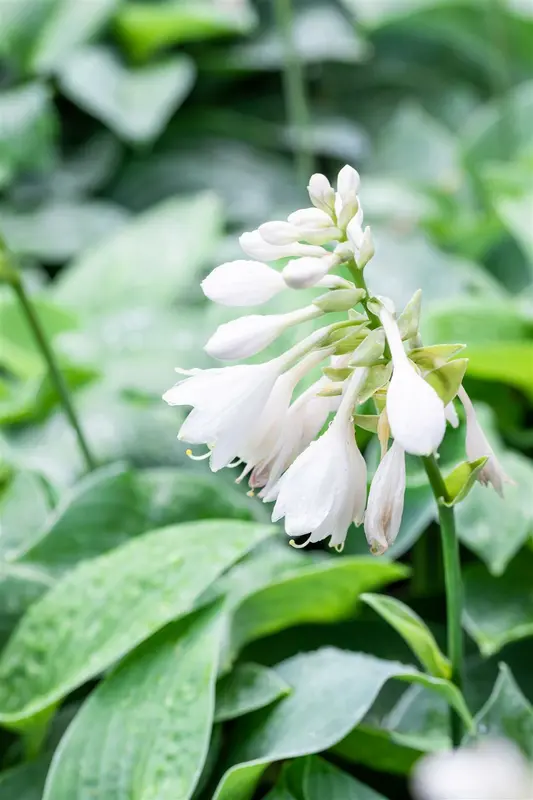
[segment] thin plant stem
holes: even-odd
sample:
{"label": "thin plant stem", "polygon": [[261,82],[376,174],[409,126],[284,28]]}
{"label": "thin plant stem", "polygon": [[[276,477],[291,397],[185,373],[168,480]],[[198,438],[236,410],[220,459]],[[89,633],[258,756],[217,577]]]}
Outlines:
{"label": "thin plant stem", "polygon": [[93,470],[96,466],[96,462],[92,455],[85,438],[72,403],[69,390],[65,380],[60,370],[54,353],[32,302],[26,291],[19,273],[1,240],[0,241],[1,275],[11,285],[19,301],[22,310],[31,329],[37,344],[45,360],[65,413],[75,434],[86,465],[89,471]]}
{"label": "thin plant stem", "polygon": [[296,135],[296,144],[295,153],[297,173],[300,183],[305,186],[314,169],[310,138],[310,119],[304,75],[301,62],[294,43],[293,28],[293,17],[292,0],[275,0],[275,12],[278,29],[284,45],[284,96],[287,118],[291,130]]}
{"label": "thin plant stem", "polygon": [[[437,502],[442,544],[446,593],[448,654],[452,667],[452,680],[461,690],[463,681],[464,648],[462,626],[463,592],[459,548],[455,526],[454,509],[445,503],[450,499],[435,456],[431,455],[422,459],[429,481]],[[463,734],[463,726],[460,717],[450,708],[452,742],[454,747],[460,746]]]}
{"label": "thin plant stem", "polygon": [[[356,287],[362,289],[366,292],[367,296],[360,301],[364,308],[370,323],[370,328],[375,329],[381,327],[381,322],[379,318],[368,306],[368,297],[369,293],[365,278],[362,270],[357,267],[354,260],[346,265],[347,266],[354,280]],[[390,351],[388,343],[386,341],[384,353],[390,359]]]}

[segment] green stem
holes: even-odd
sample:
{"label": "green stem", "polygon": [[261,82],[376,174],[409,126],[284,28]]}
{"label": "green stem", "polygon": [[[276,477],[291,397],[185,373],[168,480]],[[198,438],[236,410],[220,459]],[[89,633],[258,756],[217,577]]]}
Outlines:
{"label": "green stem", "polygon": [[275,0],[275,11],[277,24],[284,46],[284,95],[287,118],[291,129],[296,134],[296,164],[298,176],[300,183],[305,186],[314,170],[313,163],[314,159],[310,147],[310,116],[308,107],[304,77],[301,62],[294,43],[293,28],[292,0]]}
{"label": "green stem", "polygon": [[[444,504],[450,499],[435,456],[431,455],[422,458],[429,481],[437,502],[443,554],[446,592],[448,654],[452,667],[452,680],[461,690],[463,679],[463,643],[462,620],[463,592],[459,548],[455,527],[454,509]],[[454,711],[450,709],[452,742],[455,748],[460,745],[463,733],[462,721]]]}
{"label": "green stem", "polygon": [[96,463],[87,444],[72,404],[68,387],[59,367],[55,356],[31,300],[26,291],[18,271],[9,256],[6,248],[0,239],[0,271],[2,276],[12,287],[17,297],[40,350],[47,364],[50,375],[62,404],[66,415],[74,431],[88,469],[92,470],[96,467]]}
{"label": "green stem", "polygon": [[[375,329],[381,327],[381,322],[378,316],[369,309],[368,304],[368,298],[369,294],[367,285],[364,276],[363,271],[357,267],[354,261],[347,263],[347,266],[353,278],[356,287],[362,289],[366,292],[366,297],[361,300],[361,304],[362,304],[369,320],[371,329]],[[386,341],[384,353],[387,358],[391,358],[390,349],[388,344]]]}

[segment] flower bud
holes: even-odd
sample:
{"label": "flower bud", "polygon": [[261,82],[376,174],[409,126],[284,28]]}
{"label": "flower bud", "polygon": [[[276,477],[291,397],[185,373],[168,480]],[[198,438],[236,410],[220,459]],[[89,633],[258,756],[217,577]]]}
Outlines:
{"label": "flower bud", "polygon": [[359,250],[359,254],[356,260],[358,268],[362,270],[373,257],[375,253],[375,247],[370,227],[367,226],[364,231],[363,238]]}
{"label": "flower bud", "polygon": [[307,208],[303,209],[300,209],[290,214],[288,218],[288,222],[295,226],[309,228],[327,228],[332,226],[332,220],[329,214],[317,208]]}
{"label": "flower bud", "polygon": [[272,245],[285,245],[297,242],[300,237],[297,228],[289,222],[281,221],[270,221],[259,226],[259,232],[264,241]]}
{"label": "flower bud", "polygon": [[382,554],[393,544],[399,531],[403,512],[406,481],[405,452],[398,442],[394,441],[391,447],[380,462],[371,484],[364,522],[364,527],[367,540],[372,552],[377,555]]}
{"label": "flower bud", "polygon": [[240,306],[259,305],[265,303],[286,287],[285,281],[279,272],[263,263],[255,261],[238,260],[225,263],[217,267],[202,281],[201,286],[205,296],[214,302],[223,305],[236,307]]}
{"label": "flower bud", "polygon": [[335,205],[335,193],[328,180],[325,176],[319,173],[316,173],[311,176],[308,187],[307,187],[312,204],[317,208],[329,214],[333,214]]}
{"label": "flower bud", "polygon": [[[340,200],[340,195],[337,211],[338,226],[343,230],[347,227],[348,223],[361,211],[358,197],[355,192],[349,192],[344,200]],[[359,217],[362,223],[362,211]]]}
{"label": "flower bud", "polygon": [[312,305],[286,314],[270,315],[253,315],[241,317],[219,326],[204,348],[209,355],[220,360],[231,360],[244,359],[259,353],[269,345],[288,327],[321,316],[323,312],[319,309]]}
{"label": "flower bud", "polygon": [[361,301],[366,294],[365,290],[353,288],[355,289],[336,289],[328,292],[313,300],[313,304],[325,312],[338,312],[348,310]]}
{"label": "flower bud", "polygon": [[283,245],[272,245],[265,241],[258,230],[244,233],[240,236],[239,241],[241,247],[244,252],[252,258],[262,261],[275,261],[283,258],[314,257],[319,258],[328,254],[324,248],[307,244],[296,242]]}
{"label": "flower bud", "polygon": [[289,287],[298,289],[310,287],[315,285],[326,276],[330,269],[338,263],[338,259],[334,256],[329,254],[321,258],[305,257],[289,261],[282,272],[282,276],[285,282]]}
{"label": "flower bud", "polygon": [[344,205],[352,194],[357,194],[360,184],[360,175],[354,168],[349,165],[345,165],[338,173],[337,182],[337,191]]}

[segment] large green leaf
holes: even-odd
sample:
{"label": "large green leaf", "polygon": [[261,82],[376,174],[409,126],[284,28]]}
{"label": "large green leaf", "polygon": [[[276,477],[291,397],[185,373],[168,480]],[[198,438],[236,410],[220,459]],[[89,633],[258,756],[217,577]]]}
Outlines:
{"label": "large green leaf", "polygon": [[310,756],[303,759],[303,765],[298,761],[291,762],[282,773],[280,781],[282,787],[290,787],[296,797],[306,800],[356,800],[385,800],[384,796],[364,785],[350,775],[321,758]]}
{"label": "large green leaf", "polygon": [[38,533],[51,507],[51,500],[50,493],[43,479],[39,476],[30,472],[23,471],[15,473],[0,495],[0,515],[1,525],[0,548],[0,559],[12,560],[20,551],[25,549]]}
{"label": "large green leaf", "polygon": [[533,707],[523,695],[508,666],[502,663],[499,668],[499,674],[490,697],[475,718],[474,722],[479,736],[486,736],[498,739],[507,739],[517,744],[529,759],[533,759]]}
{"label": "large green leaf", "polygon": [[237,650],[250,641],[298,624],[316,622],[329,622],[350,618],[356,610],[360,594],[365,591],[377,588],[408,576],[408,569],[402,565],[377,560],[370,557],[344,557],[330,560],[302,569],[295,573],[272,583],[247,596],[235,611],[231,632],[232,648]]}
{"label": "large green leaf", "polygon": [[533,636],[533,593],[531,589],[531,576],[533,572],[533,556],[526,551],[513,561],[501,577],[493,577],[480,563],[467,568],[464,575],[465,589],[465,601],[464,622],[465,628],[478,645],[483,655],[487,657],[496,653],[506,644],[513,641]]}
{"label": "large green leaf", "polygon": [[100,200],[88,202],[58,201],[54,200],[34,210],[23,212],[14,211],[7,206],[0,207],[0,228],[10,248],[15,252],[36,257],[42,262],[55,264],[74,257],[89,246],[93,246],[100,240],[110,235],[123,225],[129,216],[126,210],[114,203]]}
{"label": "large green leaf", "polygon": [[250,663],[239,664],[228,674],[221,679],[217,686],[215,717],[215,722],[222,722],[242,716],[272,703],[291,692],[291,687],[273,670],[258,664]]}
{"label": "large green leaf", "polygon": [[496,381],[504,383],[523,391],[533,400],[533,341],[525,341],[523,342],[506,342],[481,346],[469,346],[465,352],[468,359],[468,371],[470,376],[484,380]]}
{"label": "large green leaf", "polygon": [[42,800],[44,784],[49,764],[49,757],[43,757],[38,760],[21,765],[0,773],[0,800]]}
{"label": "large green leaf", "polygon": [[[2,295],[0,297],[0,314],[2,321],[0,329],[0,363],[20,378],[28,378],[42,375],[45,370],[45,365],[39,347],[14,295]],[[77,323],[75,315],[48,299],[43,297],[33,298],[34,309],[48,338],[52,340],[60,333],[74,329]]]}
{"label": "large green leaf", "polygon": [[186,620],[170,624],[136,649],[95,690],[77,715],[56,751],[47,780],[43,800],[89,800],[97,796],[119,800],[161,798],[190,799],[200,775],[207,754],[213,718],[216,673],[223,619],[220,613],[209,609]]}
{"label": "large green leaf", "polygon": [[0,643],[3,644],[10,634],[20,618],[32,604],[36,602],[52,585],[51,577],[42,569],[28,565],[24,565],[4,563],[0,561]]}
{"label": "large green leaf", "polygon": [[237,4],[216,4],[212,2],[197,2],[193,0],[165,0],[159,3],[152,3],[141,0],[130,0],[122,4],[117,15],[117,30],[124,43],[134,56],[144,58],[163,47],[183,42],[207,39],[228,35],[248,32],[255,22],[255,13],[247,1]]}
{"label": "large green leaf", "polygon": [[90,250],[65,270],[55,285],[55,296],[63,302],[87,314],[96,314],[129,306],[155,305],[168,306],[179,296],[180,292],[194,276],[211,252],[215,243],[220,223],[220,206],[213,194],[203,194],[191,199],[172,199],[160,204],[127,224],[119,233]]}
{"label": "large green leaf", "polygon": [[491,573],[496,576],[502,575],[511,560],[525,543],[533,531],[533,506],[531,502],[531,487],[533,483],[533,467],[531,461],[516,453],[507,452],[499,456],[503,469],[516,484],[506,484],[504,488],[505,495],[503,499],[490,488],[485,488],[478,484],[474,486],[467,499],[456,507],[456,521],[458,534],[462,542],[482,559]]}
{"label": "large green leaf", "polygon": [[448,660],[441,651],[432,633],[423,620],[405,604],[395,598],[384,595],[364,593],[360,598],[381,616],[402,636],[422,665],[429,673],[437,677],[451,678],[451,666]]}
{"label": "large green leaf", "polygon": [[41,84],[33,83],[21,87],[0,92],[0,118],[2,122],[0,129],[0,185],[7,182],[21,170],[45,167],[51,164],[54,151],[53,140],[56,122],[49,89]]}
{"label": "large green leaf", "polygon": [[190,611],[198,597],[220,573],[275,530],[271,527],[236,521],[211,521],[172,526],[145,534],[107,554],[79,566],[61,580],[39,601],[32,606],[21,621],[0,658],[0,722],[16,727],[53,705],[74,688],[102,671],[168,622]]}
{"label": "large green leaf", "polygon": [[134,472],[117,464],[94,472],[79,482],[64,496],[60,507],[40,530],[40,534],[19,560],[29,564],[34,564],[53,574],[59,573],[81,561],[103,554],[146,531],[168,525],[204,519],[254,519],[255,505],[232,486],[227,486],[211,474],[194,474],[179,470],[157,469]]}
{"label": "large green leaf", "polygon": [[173,113],[183,101],[192,87],[195,73],[194,64],[186,55],[171,56],[164,61],[135,69],[129,69],[122,64],[112,51],[102,46],[95,45],[77,51],[65,62],[59,75],[60,88],[71,100],[110,127],[119,136],[132,142],[147,142],[157,137]]}
{"label": "large green leaf", "polygon": [[421,755],[421,751],[404,743],[396,738],[394,731],[390,731],[380,727],[374,727],[363,722],[352,731],[334,748],[334,752],[346,760],[367,766],[374,770],[394,774],[409,775],[414,764]]}
{"label": "large green leaf", "polygon": [[459,691],[446,681],[418,673],[414,668],[395,662],[381,660],[365,654],[348,652],[331,648],[324,648],[313,653],[301,654],[279,664],[276,668],[282,678],[294,687],[292,694],[271,707],[247,716],[236,724],[229,755],[235,766],[229,768],[219,784],[214,800],[248,800],[261,774],[269,763],[323,751],[340,741],[358,724],[371,706],[386,681],[393,677],[422,684],[445,696],[458,710],[469,726],[471,721]]}
{"label": "large green leaf", "polygon": [[530,223],[531,219],[531,210],[533,207],[533,191],[518,198],[501,198],[497,203],[497,209],[505,224],[522,248],[530,268],[531,281],[533,279],[533,236]]}

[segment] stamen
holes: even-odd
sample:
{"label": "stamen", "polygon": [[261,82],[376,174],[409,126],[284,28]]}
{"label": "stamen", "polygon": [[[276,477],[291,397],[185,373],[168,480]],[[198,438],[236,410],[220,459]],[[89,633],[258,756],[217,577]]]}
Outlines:
{"label": "stamen", "polygon": [[238,456],[234,461],[229,463],[227,466],[227,468],[234,468],[238,466],[242,463],[242,461]]}
{"label": "stamen", "polygon": [[300,543],[296,543],[294,539],[290,539],[289,541],[289,545],[296,549],[301,549],[305,547],[309,542],[311,538],[311,533],[306,540],[304,542]]}
{"label": "stamen", "polygon": [[253,464],[250,464],[246,465],[241,473],[235,481],[235,483],[240,484],[244,478],[248,475],[253,468]]}
{"label": "stamen", "polygon": [[191,460],[200,461],[205,460],[210,457],[211,453],[211,452],[210,448],[206,453],[199,455],[194,455],[192,450],[190,448],[186,450],[186,456],[188,456]]}
{"label": "stamen", "polygon": [[255,492],[254,489],[251,489],[246,493],[248,497],[253,497],[255,496]]}

